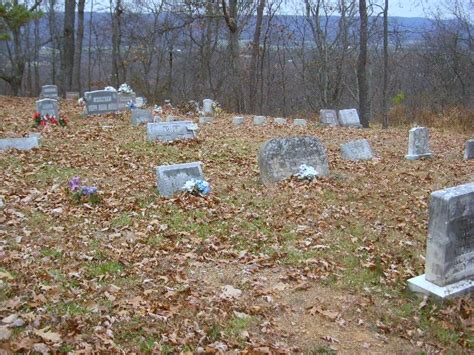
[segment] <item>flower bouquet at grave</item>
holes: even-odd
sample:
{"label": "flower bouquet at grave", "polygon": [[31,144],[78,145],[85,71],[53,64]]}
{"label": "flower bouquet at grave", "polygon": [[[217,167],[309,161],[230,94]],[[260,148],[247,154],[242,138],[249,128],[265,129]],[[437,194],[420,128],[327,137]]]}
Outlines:
{"label": "flower bouquet at grave", "polygon": [[217,101],[213,101],[212,105],[212,109],[215,115],[218,115],[222,113],[223,111],[223,110],[220,105]]}
{"label": "flower bouquet at grave", "polygon": [[304,180],[311,181],[318,176],[318,174],[314,167],[306,165],[307,164],[303,164],[299,166],[299,170],[298,171],[294,176],[299,180]]}
{"label": "flower bouquet at grave", "polygon": [[68,188],[68,192],[72,200],[77,204],[82,203],[98,204],[100,202],[100,198],[98,194],[98,190],[96,186],[91,186],[81,185],[80,177],[76,176],[69,181]]}
{"label": "flower bouquet at grave", "polygon": [[55,115],[51,115],[47,114],[46,115],[42,115],[38,112],[36,112],[33,116],[34,123],[34,127],[43,127],[47,125],[48,124],[57,125],[61,125],[59,126],[64,127],[68,124],[66,118],[60,115],[59,114],[57,118]]}
{"label": "flower bouquet at grave", "polygon": [[193,195],[203,197],[209,195],[211,191],[210,185],[207,181],[198,179],[191,179],[186,182],[183,187],[182,190],[187,192]]}
{"label": "flower bouquet at grave", "polygon": [[122,83],[124,84],[121,84],[118,90],[118,93],[126,95],[134,95],[135,93],[131,87],[126,83]]}

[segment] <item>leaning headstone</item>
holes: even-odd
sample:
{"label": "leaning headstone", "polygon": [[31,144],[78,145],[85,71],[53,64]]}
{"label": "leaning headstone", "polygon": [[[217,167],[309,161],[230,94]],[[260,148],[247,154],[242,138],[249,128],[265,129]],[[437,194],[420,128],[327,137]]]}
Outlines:
{"label": "leaning headstone", "polygon": [[128,94],[118,93],[117,100],[118,110],[122,111],[127,109],[130,108],[130,104],[135,104],[136,96],[135,94]]}
{"label": "leaning headstone", "polygon": [[66,100],[70,101],[74,101],[78,100],[80,96],[79,92],[66,92],[65,97],[66,95]]}
{"label": "leaning headstone", "polygon": [[307,121],[304,119],[294,119],[293,121],[293,125],[296,126],[307,126]]}
{"label": "leaning headstone", "polygon": [[160,195],[167,197],[171,197],[174,193],[182,191],[186,182],[192,179],[203,180],[204,176],[202,171],[201,162],[194,162],[190,163],[159,166],[156,169],[158,190]]}
{"label": "leaning headstone", "polygon": [[55,85],[44,85],[43,87],[42,85],[40,97],[43,98],[58,99],[59,97],[58,91],[58,87]]}
{"label": "leaning headstone", "polygon": [[9,149],[28,150],[39,147],[39,142],[38,138],[34,136],[29,136],[31,137],[13,138],[8,138],[0,139],[0,151]]}
{"label": "leaning headstone", "polygon": [[324,125],[334,126],[338,126],[337,112],[336,110],[326,109],[321,109],[320,112],[320,123]]}
{"label": "leaning headstone", "polygon": [[287,124],[287,120],[286,118],[276,117],[278,118],[274,118],[274,124],[279,125],[283,125]]}
{"label": "leaning headstone", "polygon": [[233,124],[236,125],[240,125],[244,124],[245,119],[243,118],[245,117],[240,116],[237,116],[233,117]]}
{"label": "leaning headstone", "polygon": [[471,139],[467,141],[465,145],[464,158],[466,160],[474,159],[474,139]]}
{"label": "leaning headstone", "polygon": [[213,117],[199,117],[199,123],[202,124],[208,124],[213,122]]}
{"label": "leaning headstone", "polygon": [[153,122],[153,116],[151,112],[151,111],[144,109],[132,109],[131,112],[132,112],[131,119],[132,125],[136,126],[145,123]]}
{"label": "leaning headstone", "polygon": [[425,274],[408,280],[408,286],[413,291],[435,296],[442,299],[449,298],[474,291],[474,183],[469,183],[433,192],[431,195],[425,267]]}
{"label": "leaning headstone", "polygon": [[259,152],[258,161],[261,181],[265,184],[281,181],[297,173],[301,165],[305,164],[314,168],[319,176],[325,176],[329,174],[328,162],[325,148],[317,138],[308,136],[301,137],[275,138],[264,143]]}
{"label": "leaning headstone", "polygon": [[213,106],[214,101],[210,99],[204,99],[203,102],[203,112],[205,116],[214,116],[214,111],[212,106]]}
{"label": "leaning headstone", "polygon": [[346,109],[344,110],[340,110],[339,113],[339,123],[341,126],[348,127],[361,127],[360,120],[356,109]]}
{"label": "leaning headstone", "polygon": [[405,157],[409,160],[414,160],[422,158],[429,157],[433,156],[429,149],[429,135],[427,127],[416,127],[409,130],[409,134],[408,153]]}
{"label": "leaning headstone", "polygon": [[43,116],[47,115],[58,117],[58,100],[46,98],[36,101],[36,111],[40,113],[42,117]]}
{"label": "leaning headstone", "polygon": [[372,151],[369,142],[365,139],[361,139],[357,140],[353,140],[341,145],[342,158],[346,160],[371,160],[373,157]]}
{"label": "leaning headstone", "polygon": [[191,121],[178,121],[174,122],[167,122],[147,123],[147,141],[163,141],[167,142],[177,140],[196,139],[198,126]]}
{"label": "leaning headstone", "polygon": [[91,115],[109,113],[117,112],[118,108],[117,97],[118,97],[117,92],[113,91],[105,90],[97,90],[84,93],[84,98],[86,105],[86,111],[87,115]]}
{"label": "leaning headstone", "polygon": [[255,116],[254,115],[253,120],[254,125],[262,125],[266,124],[266,120],[267,121],[265,116]]}

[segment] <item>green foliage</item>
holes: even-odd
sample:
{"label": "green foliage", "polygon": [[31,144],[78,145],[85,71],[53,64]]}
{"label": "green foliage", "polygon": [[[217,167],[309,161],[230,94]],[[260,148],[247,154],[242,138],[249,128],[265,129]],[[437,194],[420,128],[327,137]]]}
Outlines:
{"label": "green foliage", "polygon": [[399,91],[392,99],[393,106],[394,105],[400,105],[404,102],[406,97],[403,91]]}
{"label": "green foliage", "polygon": [[9,1],[4,3],[0,3],[0,40],[10,40],[10,32],[19,30],[29,22],[42,16],[43,15],[41,11],[30,11],[26,5],[20,4],[14,4]]}

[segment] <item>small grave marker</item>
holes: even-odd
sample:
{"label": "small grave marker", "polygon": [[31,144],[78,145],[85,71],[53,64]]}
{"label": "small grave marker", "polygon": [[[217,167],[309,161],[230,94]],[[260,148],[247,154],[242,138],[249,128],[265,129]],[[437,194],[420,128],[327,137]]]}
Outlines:
{"label": "small grave marker", "polygon": [[42,116],[48,115],[58,117],[58,101],[54,99],[46,98],[36,101],[36,111],[40,113],[41,117]]}
{"label": "small grave marker", "polygon": [[428,236],[426,254],[425,274],[408,280],[408,285],[411,290],[435,296],[444,299],[474,291],[474,182],[437,191],[432,193],[429,210]]}
{"label": "small grave marker", "polygon": [[355,109],[345,109],[339,111],[339,122],[341,126],[348,127],[355,127],[359,128],[362,127],[360,123],[360,121],[357,110]]}
{"label": "small grave marker", "polygon": [[44,85],[43,87],[42,85],[40,97],[43,98],[48,98],[57,100],[59,97],[58,91],[58,87],[55,85]]}
{"label": "small grave marker", "polygon": [[214,116],[214,114],[213,105],[214,101],[210,99],[204,99],[203,102],[203,110],[204,116],[210,117]]}
{"label": "small grave marker", "polygon": [[199,123],[202,124],[208,124],[213,122],[213,117],[199,117]]}
{"label": "small grave marker", "polygon": [[265,116],[255,116],[254,115],[253,120],[254,125],[262,125],[266,124],[267,120]]}
{"label": "small grave marker", "polygon": [[91,115],[109,113],[118,112],[117,96],[117,92],[113,91],[103,90],[97,90],[95,91],[85,92],[84,97],[86,104],[86,111],[87,115]]}
{"label": "small grave marker", "polygon": [[0,139],[0,151],[9,149],[28,150],[39,147],[39,141],[38,137],[34,136],[28,136],[30,137],[12,138],[8,138]]}
{"label": "small grave marker", "polygon": [[244,117],[240,116],[237,116],[233,117],[233,124],[236,125],[243,125],[245,120]]}
{"label": "small grave marker", "polygon": [[296,126],[307,126],[307,121],[304,119],[294,119],[293,121],[293,125]]}
{"label": "small grave marker", "polygon": [[324,125],[334,126],[338,126],[337,112],[336,110],[328,109],[321,109],[320,112],[320,123]]}
{"label": "small grave marker", "polygon": [[369,142],[365,139],[360,139],[358,140],[354,140],[341,145],[342,158],[346,160],[371,160],[373,157],[372,151]]}
{"label": "small grave marker", "polygon": [[428,158],[432,156],[432,154],[429,149],[429,135],[427,127],[416,127],[409,130],[409,136],[408,153],[405,157],[409,160],[416,160],[422,158]]}
{"label": "small grave marker", "polygon": [[319,176],[325,176],[329,174],[328,162],[325,148],[317,138],[308,136],[301,137],[277,138],[266,141],[260,149],[258,156],[258,162],[261,180],[264,184],[268,184],[283,180],[299,172],[299,168],[303,164],[313,167]]}
{"label": "small grave marker", "polygon": [[474,139],[471,139],[467,141],[465,145],[464,158],[466,160],[474,159]]}
{"label": "small grave marker", "polygon": [[202,171],[201,162],[190,162],[192,163],[158,166],[156,169],[158,190],[160,195],[167,197],[171,197],[175,193],[181,191],[186,182],[192,179],[196,179],[204,180],[204,176]]}
{"label": "small grave marker", "polygon": [[132,115],[131,117],[132,125],[136,126],[145,123],[153,122],[153,116],[151,112],[151,111],[144,109],[131,109]]}
{"label": "small grave marker", "polygon": [[274,124],[279,125],[286,125],[287,123],[287,119],[285,118],[277,117],[279,118],[274,118]]}
{"label": "small grave marker", "polygon": [[130,103],[131,103],[135,104],[136,96],[135,94],[128,94],[118,93],[117,98],[117,100],[118,110],[122,111],[131,108],[129,107]]}
{"label": "small grave marker", "polygon": [[74,101],[79,99],[80,96],[79,92],[66,92],[66,100],[70,101]]}
{"label": "small grave marker", "polygon": [[197,134],[196,132],[198,128],[196,124],[191,121],[178,121],[174,122],[167,122],[147,123],[147,141],[171,141],[178,140],[195,139]]}

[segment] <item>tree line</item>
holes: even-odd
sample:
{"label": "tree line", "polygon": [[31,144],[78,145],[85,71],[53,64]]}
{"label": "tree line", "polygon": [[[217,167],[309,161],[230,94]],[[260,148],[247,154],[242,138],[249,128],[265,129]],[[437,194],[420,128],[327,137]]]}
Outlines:
{"label": "tree line", "polygon": [[[169,98],[174,104],[207,97],[216,99],[227,111],[288,116],[308,116],[322,108],[358,107],[362,123],[366,128],[373,119],[380,119],[387,128],[391,111],[403,105],[406,116],[415,117],[420,110],[438,112],[455,107],[472,113],[474,68],[472,0],[448,1],[442,12],[431,12],[429,25],[415,33],[408,31],[389,16],[389,0],[307,0],[301,1],[267,0],[111,0],[106,3],[95,0],[6,0],[0,0],[0,93],[7,94],[37,96],[43,84],[57,84],[62,94],[68,91],[85,91],[126,82],[151,102],[160,102]],[[285,15],[291,6],[293,15]]]}

